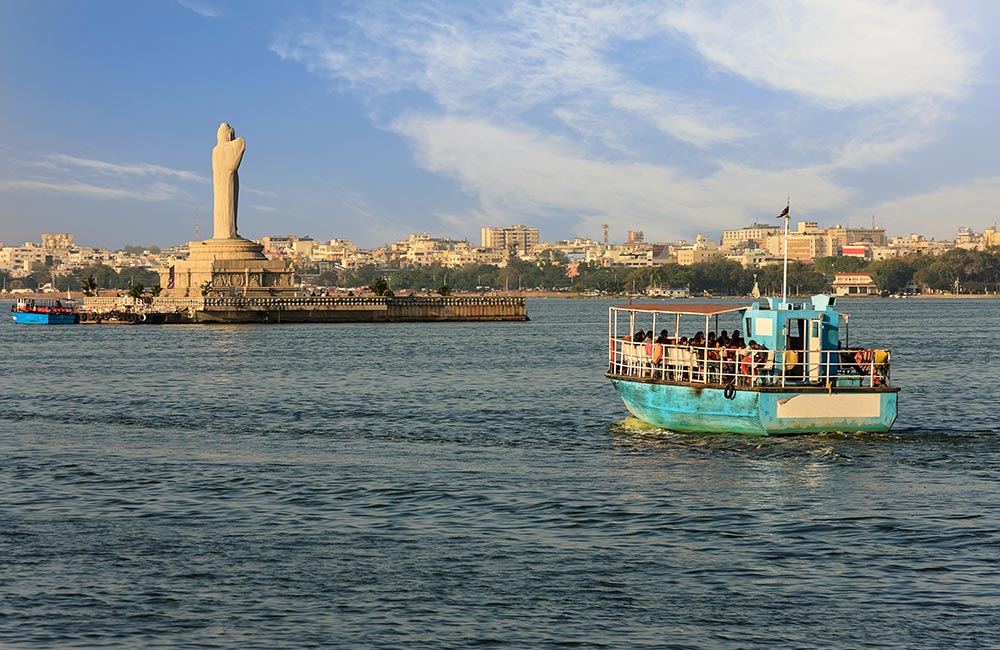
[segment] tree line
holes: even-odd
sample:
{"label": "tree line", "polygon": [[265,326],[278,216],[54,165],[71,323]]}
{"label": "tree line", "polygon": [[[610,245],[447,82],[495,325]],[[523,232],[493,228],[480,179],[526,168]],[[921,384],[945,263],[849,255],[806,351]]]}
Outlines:
{"label": "tree line", "polygon": [[82,291],[93,283],[92,291],[109,290],[128,290],[131,286],[141,285],[148,287],[154,287],[160,284],[159,274],[155,271],[138,267],[122,269],[119,273],[107,265],[96,264],[70,272],[57,273],[51,268],[37,264],[28,276],[13,278],[8,271],[0,271],[0,279],[8,290],[21,289],[35,290],[50,282],[57,291]]}
{"label": "tree line", "polygon": [[[389,288],[395,292],[435,291],[443,286],[456,291],[539,289],[553,291],[625,293],[643,293],[647,287],[688,288],[693,296],[702,294],[740,296],[749,294],[756,282],[762,295],[782,295],[783,265],[779,264],[748,270],[737,262],[720,258],[685,266],[674,263],[641,268],[603,267],[593,262],[579,263],[577,277],[566,277],[565,259],[551,258],[537,264],[513,258],[504,269],[493,265],[471,265],[458,269],[433,266],[383,269],[370,265],[351,271],[328,271],[310,276],[307,269],[302,269],[308,281],[319,285],[351,288],[368,287],[377,277],[386,277]],[[939,256],[915,255],[872,261],[842,256],[823,257],[810,264],[790,261],[788,267],[788,292],[794,296],[831,292],[835,274],[845,272],[868,272],[881,292],[898,294],[916,285],[924,290],[972,293],[1000,291],[1000,249],[980,251],[955,248]]]}

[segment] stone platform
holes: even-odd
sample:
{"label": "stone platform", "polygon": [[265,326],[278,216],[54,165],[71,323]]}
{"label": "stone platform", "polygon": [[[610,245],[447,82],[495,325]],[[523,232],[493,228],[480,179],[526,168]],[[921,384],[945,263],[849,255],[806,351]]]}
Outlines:
{"label": "stone platform", "polygon": [[386,298],[366,297],[252,298],[230,297],[226,298],[206,298],[202,309],[194,311],[194,322],[207,323],[306,323],[333,322],[423,322],[446,321],[528,321],[525,298],[511,297],[400,297]]}

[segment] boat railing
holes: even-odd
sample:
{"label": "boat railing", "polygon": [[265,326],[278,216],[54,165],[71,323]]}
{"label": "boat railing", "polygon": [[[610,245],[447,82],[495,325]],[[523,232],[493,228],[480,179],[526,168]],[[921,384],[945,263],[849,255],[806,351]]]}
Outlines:
{"label": "boat railing", "polygon": [[872,349],[806,350],[774,350],[743,348],[709,348],[704,346],[640,343],[612,337],[609,347],[609,374],[622,377],[722,386],[793,386],[814,385],[848,387],[889,386],[891,354],[889,350]]}

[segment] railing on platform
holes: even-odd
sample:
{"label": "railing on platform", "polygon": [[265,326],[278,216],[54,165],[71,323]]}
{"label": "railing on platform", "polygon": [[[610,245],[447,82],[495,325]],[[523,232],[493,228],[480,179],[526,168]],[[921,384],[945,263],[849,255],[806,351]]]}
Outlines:
{"label": "railing on platform", "polygon": [[609,343],[609,373],[616,376],[719,386],[775,386],[828,385],[842,387],[862,387],[889,386],[891,351],[878,349],[808,350],[773,350],[745,348],[720,348],[652,343],[636,343],[622,338],[610,338]]}
{"label": "railing on platform", "polygon": [[420,297],[416,296],[394,297],[354,297],[348,296],[324,297],[320,296],[310,297],[276,298],[236,297],[208,297],[204,299],[204,308],[252,308],[311,307],[362,306],[362,305],[383,306],[389,305],[438,306],[494,305],[503,306],[522,306],[526,303],[524,297]]}

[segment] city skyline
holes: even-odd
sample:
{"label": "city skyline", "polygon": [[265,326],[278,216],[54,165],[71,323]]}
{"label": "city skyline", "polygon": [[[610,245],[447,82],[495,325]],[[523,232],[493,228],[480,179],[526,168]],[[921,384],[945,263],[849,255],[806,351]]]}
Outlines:
{"label": "city skyline", "polygon": [[248,143],[241,174],[240,235],[252,238],[281,233],[307,234],[319,240],[343,237],[367,249],[423,231],[476,241],[481,227],[528,223],[542,230],[543,239],[599,238],[605,222],[620,242],[628,230],[642,230],[648,241],[677,241],[774,218],[790,194],[794,220],[863,227],[874,221],[889,232],[948,239],[962,223],[979,230],[996,223],[1000,194],[995,115],[1000,57],[994,44],[1000,10],[987,2],[919,3],[742,3],[738,7],[683,3],[517,4],[243,3],[185,0],[159,3],[5,3],[0,6],[2,42],[0,113],[0,242],[29,241],[40,232],[75,232],[82,245],[177,245],[193,238],[196,213],[205,238],[211,221],[210,151],[219,122],[228,120]]}

